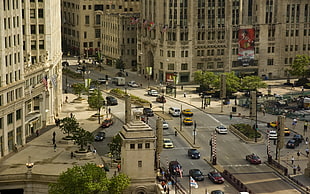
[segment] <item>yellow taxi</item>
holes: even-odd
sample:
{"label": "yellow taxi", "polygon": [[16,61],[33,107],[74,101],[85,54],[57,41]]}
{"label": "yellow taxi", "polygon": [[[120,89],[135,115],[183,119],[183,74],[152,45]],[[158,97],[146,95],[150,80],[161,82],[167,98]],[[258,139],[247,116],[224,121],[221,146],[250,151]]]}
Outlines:
{"label": "yellow taxi", "polygon": [[192,118],[187,117],[183,119],[183,124],[186,125],[193,125],[193,121]]}
{"label": "yellow taxi", "polygon": [[168,138],[164,138],[163,141],[163,148],[167,148],[166,149],[170,148],[174,148],[174,146],[172,140]]}
{"label": "yellow taxi", "polygon": [[284,130],[284,134],[285,136],[289,136],[290,135],[290,131],[289,128],[285,127]]}
{"label": "yellow taxi", "polygon": [[[267,123],[267,127],[277,128],[278,124],[278,121],[273,121],[269,123]],[[285,136],[289,136],[290,135],[290,131],[289,128],[285,127],[284,130],[284,134]]]}
{"label": "yellow taxi", "polygon": [[189,117],[193,116],[193,112],[189,109],[184,109],[183,111],[182,109],[182,114],[185,116]]}

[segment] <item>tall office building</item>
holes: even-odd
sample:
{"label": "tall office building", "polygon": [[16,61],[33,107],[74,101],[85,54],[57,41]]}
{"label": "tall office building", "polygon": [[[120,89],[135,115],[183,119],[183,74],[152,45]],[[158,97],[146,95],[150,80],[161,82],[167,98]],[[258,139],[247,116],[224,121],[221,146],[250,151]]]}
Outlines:
{"label": "tall office building", "polygon": [[175,75],[178,83],[188,83],[193,81],[193,74],[196,70],[217,72],[217,73],[234,71],[240,77],[247,75],[256,75],[264,79],[286,78],[290,76],[287,70],[297,55],[302,54],[310,55],[310,4],[308,0],[264,0],[260,1],[248,0],[150,0],[141,2],[141,8],[140,25],[138,35],[138,71],[142,74],[149,74],[152,79],[165,82],[174,82]]}
{"label": "tall office building", "polygon": [[136,69],[137,64],[136,59],[137,54],[136,52],[137,42],[136,25],[133,24],[132,18],[139,18],[140,6],[140,0],[132,0],[128,1],[118,0],[112,0],[108,1],[96,0],[85,1],[79,0],[62,0],[62,16],[63,14],[62,28],[63,52],[71,55],[75,55],[86,58],[92,57],[96,59],[102,59],[104,64],[115,66],[115,62],[119,59],[123,61],[126,68]]}
{"label": "tall office building", "polygon": [[23,0],[4,0],[0,2],[0,16],[1,20],[0,31],[0,102],[1,109],[0,116],[0,149],[1,153],[0,157],[3,157],[26,143],[26,137],[32,135],[46,125],[52,123],[60,110],[61,104],[61,55],[61,42],[60,3],[56,1],[36,0],[25,1]]}

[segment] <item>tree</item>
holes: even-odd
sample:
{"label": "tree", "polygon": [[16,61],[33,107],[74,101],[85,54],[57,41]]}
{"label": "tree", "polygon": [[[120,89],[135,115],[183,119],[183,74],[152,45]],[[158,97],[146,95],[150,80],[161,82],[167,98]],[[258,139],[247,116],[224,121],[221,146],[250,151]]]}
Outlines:
{"label": "tree", "polygon": [[[237,92],[240,88],[240,79],[236,76],[234,72],[226,72],[224,73],[226,76],[226,90],[227,96],[229,96],[233,93]],[[220,86],[220,75],[215,82],[216,88],[221,89],[219,88]]]}
{"label": "tree", "polygon": [[102,95],[102,92],[99,90],[95,89],[93,93],[91,93],[88,97],[88,103],[91,108],[95,108],[98,109],[102,107],[105,103],[104,99]]}
{"label": "tree", "polygon": [[60,130],[65,134],[67,134],[67,137],[71,137],[70,134],[72,134],[77,130],[75,129],[79,128],[79,124],[74,116],[72,117],[66,117],[60,120]]}
{"label": "tree", "polygon": [[116,59],[116,60],[115,64],[117,69],[120,69],[120,71],[124,70],[125,66],[124,61],[123,63],[122,59]]}
{"label": "tree", "polygon": [[117,134],[117,135],[113,137],[111,144],[110,142],[109,145],[110,151],[113,156],[115,156],[115,158],[119,159],[120,157],[121,152],[122,140],[119,134]]}
{"label": "tree", "polygon": [[246,90],[251,91],[256,90],[260,88],[266,88],[267,86],[267,84],[263,82],[261,78],[257,76],[246,76],[242,78],[241,88]]}
{"label": "tree", "polygon": [[80,83],[75,83],[77,84],[73,84],[73,90],[75,94],[78,94],[78,97],[81,98],[81,94],[84,90],[85,92],[85,88],[84,84]]}
{"label": "tree", "polygon": [[83,129],[84,128],[78,127],[73,133],[73,138],[78,145],[80,146],[80,151],[84,151],[85,150],[84,147],[93,142],[94,138],[92,133]]}
{"label": "tree", "polygon": [[126,175],[122,174],[115,176],[111,179],[107,178],[106,172],[101,168],[93,164],[88,163],[82,166],[75,166],[66,170],[65,172],[61,173],[56,183],[49,184],[49,194],[97,194],[102,193],[119,194],[128,187],[130,183],[130,179]]}
{"label": "tree", "polygon": [[290,66],[291,69],[289,71],[291,75],[292,75],[298,76],[302,78],[306,78],[310,75],[309,74],[310,56],[304,55],[297,55],[294,61],[293,62]]}
{"label": "tree", "polygon": [[198,71],[194,72],[194,79],[195,83],[199,84],[200,86],[200,90],[202,91],[206,91],[210,90],[214,88],[216,84],[215,85],[217,78],[218,80],[218,75],[216,75],[212,72],[211,72]]}

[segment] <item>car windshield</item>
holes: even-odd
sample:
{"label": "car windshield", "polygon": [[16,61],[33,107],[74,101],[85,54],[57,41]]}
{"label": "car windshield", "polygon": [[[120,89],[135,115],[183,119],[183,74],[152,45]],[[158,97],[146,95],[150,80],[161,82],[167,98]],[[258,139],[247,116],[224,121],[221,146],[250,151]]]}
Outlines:
{"label": "car windshield", "polygon": [[223,177],[219,174],[221,173],[213,173],[213,177]]}
{"label": "car windshield", "polygon": [[164,143],[171,143],[171,140],[166,140],[168,139],[164,140]]}
{"label": "car windshield", "polygon": [[261,159],[257,156],[255,154],[252,158],[256,160],[259,159]]}
{"label": "car windshield", "polygon": [[197,176],[198,175],[202,175],[202,172],[198,170],[194,171],[193,170],[192,174]]}
{"label": "car windshield", "polygon": [[110,123],[112,121],[110,120],[106,119],[108,120],[104,120],[103,123]]}

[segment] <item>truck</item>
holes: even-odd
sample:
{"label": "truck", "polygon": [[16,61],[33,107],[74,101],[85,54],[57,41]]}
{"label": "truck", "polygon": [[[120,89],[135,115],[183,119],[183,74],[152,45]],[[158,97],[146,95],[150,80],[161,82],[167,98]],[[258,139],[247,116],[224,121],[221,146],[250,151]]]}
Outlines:
{"label": "truck", "polygon": [[112,79],[112,84],[114,84],[118,86],[124,86],[125,84],[125,78],[123,77],[115,77],[113,78]]}

